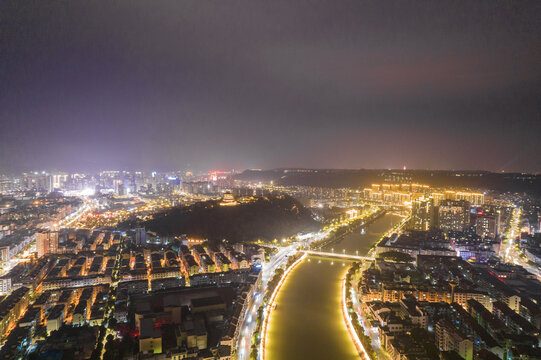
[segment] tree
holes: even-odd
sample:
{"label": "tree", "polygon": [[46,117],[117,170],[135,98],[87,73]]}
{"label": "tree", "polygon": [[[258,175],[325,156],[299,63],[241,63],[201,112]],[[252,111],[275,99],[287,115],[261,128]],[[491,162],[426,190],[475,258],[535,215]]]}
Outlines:
{"label": "tree", "polygon": [[118,323],[116,319],[117,318],[111,317],[109,321],[109,327],[110,327],[114,329],[116,329],[116,327]]}
{"label": "tree", "polygon": [[414,259],[408,254],[396,251],[388,251],[390,252],[385,252],[378,255],[378,258],[381,258],[387,260],[398,262],[412,262]]}

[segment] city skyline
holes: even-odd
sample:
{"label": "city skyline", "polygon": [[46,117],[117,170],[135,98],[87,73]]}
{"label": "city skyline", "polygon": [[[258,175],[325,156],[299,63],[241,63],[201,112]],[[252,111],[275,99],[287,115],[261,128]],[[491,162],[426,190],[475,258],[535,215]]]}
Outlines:
{"label": "city skyline", "polygon": [[0,94],[0,172],[19,172],[29,170],[97,171],[105,169],[160,170],[175,168],[220,169],[273,168],[354,168],[462,169],[540,172],[541,88],[540,4],[528,1],[519,6],[503,1],[431,3],[317,3],[303,2],[230,2],[222,4],[167,2],[116,3],[62,4],[3,2],[0,9],[3,17]]}
{"label": "city skyline", "polygon": [[46,1],[0,0],[0,359],[155,360],[324,360],[498,360],[541,359],[541,1],[472,0],[341,0],[252,0],[200,1],[186,0]]}

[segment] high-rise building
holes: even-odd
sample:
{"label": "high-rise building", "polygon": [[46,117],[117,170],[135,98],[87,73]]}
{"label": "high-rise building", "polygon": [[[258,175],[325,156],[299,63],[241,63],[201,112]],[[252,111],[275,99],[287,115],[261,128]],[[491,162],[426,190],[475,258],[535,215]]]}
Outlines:
{"label": "high-rise building", "polygon": [[484,203],[484,194],[480,193],[464,192],[457,192],[456,195],[456,200],[463,200],[468,202],[473,205],[483,205]]}
{"label": "high-rise building", "polygon": [[136,228],[135,231],[135,244],[138,245],[145,244],[146,242],[146,232],[145,228]]}
{"label": "high-rise building", "polygon": [[456,192],[451,190],[446,190],[444,193],[444,199],[447,200],[456,200]]}
{"label": "high-rise building", "polygon": [[443,200],[440,205],[438,212],[438,218],[439,228],[445,232],[452,231],[465,231],[469,227],[470,217],[470,203],[463,201]]}
{"label": "high-rise building", "polygon": [[442,193],[432,193],[432,197],[434,202],[434,206],[439,206],[442,200],[443,201],[444,199],[444,194]]}
{"label": "high-rise building", "polygon": [[475,224],[476,230],[476,234],[484,238],[488,238],[495,239],[498,235],[498,231],[500,224],[500,212],[496,210],[497,211],[478,211],[476,217]]}
{"label": "high-rise building", "polygon": [[67,181],[68,175],[66,174],[52,174],[51,177],[52,184],[51,185],[52,189],[50,190],[52,191],[55,189],[62,189]]}
{"label": "high-rise building", "polygon": [[425,197],[421,197],[412,201],[412,214],[410,223],[408,224],[408,228],[412,230],[427,231],[432,227],[433,223],[433,211],[434,213],[433,199]]}
{"label": "high-rise building", "polygon": [[472,204],[473,205],[483,205],[484,203],[484,194],[480,193],[464,192],[458,192],[450,190],[448,190],[444,192],[444,199],[449,200],[456,200],[458,201],[463,200],[468,202]]}
{"label": "high-rise building", "polygon": [[47,254],[55,254],[58,250],[58,231],[41,230],[36,233],[36,244],[38,256],[41,257]]}
{"label": "high-rise building", "polygon": [[30,189],[42,192],[50,193],[54,190],[53,185],[53,179],[51,175],[43,174],[39,175],[37,175],[32,181],[32,185],[28,188]]}
{"label": "high-rise building", "polygon": [[466,335],[456,328],[447,320],[443,319],[436,323],[436,341],[439,349],[445,351],[453,351],[457,352],[459,356],[466,360],[472,360],[474,352],[474,344]]}

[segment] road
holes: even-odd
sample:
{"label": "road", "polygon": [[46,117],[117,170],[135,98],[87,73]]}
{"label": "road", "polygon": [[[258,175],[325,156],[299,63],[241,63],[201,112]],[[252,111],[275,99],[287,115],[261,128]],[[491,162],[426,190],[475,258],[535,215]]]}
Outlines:
{"label": "road", "polygon": [[520,207],[516,206],[513,212],[509,227],[506,231],[503,238],[500,250],[500,256],[504,262],[522,266],[524,268],[529,272],[535,275],[541,281],[541,272],[536,265],[531,265],[520,249],[516,238],[520,236],[520,227],[522,214],[522,210]]}
{"label": "road", "polygon": [[326,238],[337,229],[349,225],[356,220],[369,217],[379,210],[377,207],[362,213],[358,217],[335,222],[319,232],[310,233],[305,235],[299,235],[295,238],[300,239],[288,246],[279,249],[278,253],[273,256],[268,263],[264,264],[263,269],[262,282],[260,287],[254,295],[256,299],[251,309],[249,314],[246,314],[246,322],[242,325],[237,348],[237,356],[239,360],[249,359],[251,350],[252,335],[257,325],[257,311],[263,302],[264,290],[275,270],[283,265],[287,262],[288,257],[296,253],[299,246],[308,248],[312,242],[319,241]]}
{"label": "road", "polygon": [[[330,359],[334,358],[347,359],[358,359],[360,346],[356,349],[354,336],[348,334],[348,329],[352,327],[347,325],[343,313],[343,281],[348,261],[341,261],[336,259],[318,259],[314,261],[306,260],[292,273],[276,299],[277,308],[271,312],[272,316],[269,322],[265,347],[266,359]],[[341,242],[333,244],[339,254],[344,252],[364,255],[400,218],[393,214],[389,213],[366,226],[366,231],[357,231],[345,236]],[[327,248],[323,251],[332,250]]]}
{"label": "road", "polygon": [[[262,304],[265,290],[267,283],[273,275],[276,269],[284,265],[287,261],[288,257],[295,254],[299,246],[307,247],[313,242],[321,240],[329,236],[331,232],[342,226],[346,225],[348,221],[331,225],[323,231],[315,232],[296,237],[302,239],[285,247],[279,248],[278,252],[272,256],[268,263],[263,264],[262,273],[262,281],[260,287],[254,292],[254,303],[246,316],[246,320],[242,326],[237,346],[237,356],[239,360],[249,359],[251,350],[252,337],[257,325],[257,311]],[[369,216],[370,214],[363,214],[363,216]]]}
{"label": "road", "polygon": [[78,220],[84,215],[91,211],[97,206],[97,202],[88,198],[84,197],[80,199],[83,199],[84,205],[74,212],[67,216],[61,221],[59,222],[58,227],[61,228],[68,228]]}
{"label": "road", "polygon": [[107,335],[113,335],[116,339],[117,334],[114,328],[109,326],[110,321],[113,317],[114,310],[116,298],[116,291],[118,283],[120,267],[121,267],[121,262],[125,238],[121,237],[121,242],[119,246],[120,250],[115,258],[114,269],[113,267],[111,289],[109,293],[110,295],[107,301],[107,305],[104,314],[104,318],[102,322],[105,326],[106,330],[101,343],[102,345],[102,350],[100,356],[101,359],[105,353],[105,345],[107,341]]}
{"label": "road", "polygon": [[254,303],[246,315],[246,319],[241,329],[238,346],[237,347],[237,355],[239,360],[249,359],[251,350],[251,339],[257,325],[257,311],[262,304],[265,290],[267,283],[273,275],[276,269],[280,267],[286,263],[289,256],[294,255],[297,251],[297,247],[307,245],[311,242],[319,240],[327,236],[329,232],[319,232],[317,233],[313,233],[304,240],[299,241],[285,247],[279,249],[277,253],[271,257],[270,261],[264,264],[262,270],[262,281],[260,287],[254,292]]}
{"label": "road", "polygon": [[365,334],[369,335],[371,339],[372,348],[376,351],[377,359],[383,359],[381,360],[389,359],[389,355],[383,349],[380,342],[378,328],[372,328],[366,321],[362,314],[360,302],[357,300],[360,298],[357,289],[355,285],[356,281],[352,281],[351,292],[352,293],[347,295],[350,296],[352,300],[353,308],[361,320],[362,318],[361,325],[365,330]]}
{"label": "road", "polygon": [[[36,245],[35,241],[30,244],[21,252],[17,254],[9,260],[2,263],[1,266],[0,276],[4,275],[11,271],[15,266],[24,261],[27,261],[36,250]],[[67,227],[77,220],[82,216],[92,209],[93,201],[83,197],[84,205],[64,218],[59,221],[55,226],[48,226],[47,228],[55,229],[60,228]]]}

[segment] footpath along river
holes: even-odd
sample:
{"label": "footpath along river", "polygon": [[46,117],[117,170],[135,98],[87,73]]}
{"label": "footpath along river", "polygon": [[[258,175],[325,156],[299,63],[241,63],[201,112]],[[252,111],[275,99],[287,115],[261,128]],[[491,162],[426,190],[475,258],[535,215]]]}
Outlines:
{"label": "footpath along river", "polygon": [[[346,261],[325,259],[314,257],[309,257],[292,272],[277,296],[276,307],[273,311],[268,330],[266,346],[266,360],[335,359],[358,359],[359,357],[343,321],[340,304],[341,292],[341,283],[350,262]],[[330,251],[332,247],[336,253],[340,253],[344,251],[353,255],[357,250],[359,255],[365,255],[375,242],[394,225],[398,224],[403,218],[393,214],[386,214],[369,225],[365,230],[365,235],[358,232],[347,235],[340,243],[334,244],[323,251]]]}

